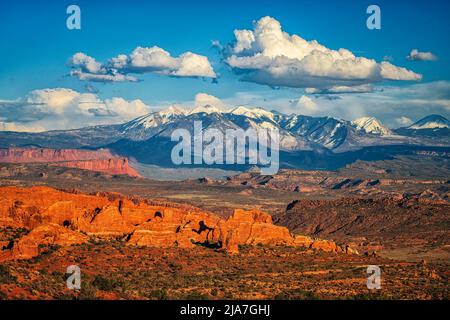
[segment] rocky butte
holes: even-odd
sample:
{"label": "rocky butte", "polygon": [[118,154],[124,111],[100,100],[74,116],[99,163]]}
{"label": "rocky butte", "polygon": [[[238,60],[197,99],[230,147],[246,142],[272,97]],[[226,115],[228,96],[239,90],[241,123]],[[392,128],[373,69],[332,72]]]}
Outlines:
{"label": "rocky butte", "polygon": [[109,149],[88,150],[70,149],[27,148],[15,147],[14,148],[0,149],[0,163],[47,163],[53,165],[102,172],[110,174],[125,174],[136,177],[140,176],[138,172],[131,167],[127,158],[115,156]]}
{"label": "rocky butte", "polygon": [[39,255],[46,247],[55,245],[68,246],[87,242],[90,237],[109,239],[113,238],[121,240],[130,246],[172,247],[191,248],[197,245],[202,245],[235,254],[239,252],[239,245],[287,245],[334,252],[356,253],[347,246],[341,247],[332,241],[316,239],[300,235],[292,235],[286,227],[274,225],[269,214],[256,210],[237,210],[226,220],[215,215],[190,206],[170,203],[155,203],[133,198],[127,198],[118,194],[81,194],[74,192],[70,193],[46,187],[21,188],[17,187],[0,187],[0,228],[26,229],[24,235],[1,244],[0,261],[12,259],[27,259]]}

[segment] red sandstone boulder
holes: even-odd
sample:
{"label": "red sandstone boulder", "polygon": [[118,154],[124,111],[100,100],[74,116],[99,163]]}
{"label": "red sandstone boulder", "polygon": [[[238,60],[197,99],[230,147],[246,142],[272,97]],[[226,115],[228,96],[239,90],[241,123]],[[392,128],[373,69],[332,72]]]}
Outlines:
{"label": "red sandstone boulder", "polygon": [[75,231],[70,230],[56,224],[49,223],[49,224],[40,225],[34,229],[28,234],[20,239],[17,243],[14,244],[12,254],[15,259],[27,259],[39,255],[40,251],[43,246],[54,245],[58,245],[65,246],[84,243],[88,240],[87,236]]}
{"label": "red sandstone boulder", "polygon": [[286,227],[277,226],[272,224],[272,218],[269,214],[256,210],[247,211],[239,209],[236,209],[233,215],[228,218],[225,223],[220,225],[220,229],[222,234],[222,239],[226,239],[228,232],[238,231],[236,235],[233,236],[239,244],[293,244],[293,239]]}

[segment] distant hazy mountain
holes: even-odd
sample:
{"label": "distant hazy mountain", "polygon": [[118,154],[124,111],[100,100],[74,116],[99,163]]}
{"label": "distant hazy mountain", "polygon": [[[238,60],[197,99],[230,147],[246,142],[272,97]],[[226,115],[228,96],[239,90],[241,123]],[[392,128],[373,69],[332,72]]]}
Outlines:
{"label": "distant hazy mountain", "polygon": [[408,127],[406,128],[411,129],[436,129],[445,128],[450,129],[450,121],[445,118],[445,117],[438,115],[430,115],[421,119]]}
{"label": "distant hazy mountain", "polygon": [[404,128],[400,128],[394,131],[398,134],[407,136],[422,137],[430,137],[443,138],[450,139],[450,121],[444,117],[440,115],[430,115],[421,119],[409,126]]}

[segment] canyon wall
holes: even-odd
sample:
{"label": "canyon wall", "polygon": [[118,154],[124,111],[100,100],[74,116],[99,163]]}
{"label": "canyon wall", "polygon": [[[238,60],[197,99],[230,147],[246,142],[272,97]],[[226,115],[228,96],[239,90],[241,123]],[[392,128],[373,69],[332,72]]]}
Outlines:
{"label": "canyon wall", "polygon": [[90,160],[99,159],[112,158],[115,156],[107,149],[90,150],[72,149],[59,149],[37,148],[33,148],[13,147],[6,149],[0,149],[0,162],[5,163],[41,163],[65,161],[84,160]]}
{"label": "canyon wall", "polygon": [[85,160],[79,161],[72,161],[52,163],[52,165],[74,168],[77,168],[86,170],[102,172],[110,174],[124,174],[132,176],[139,177],[139,173],[130,166],[127,158],[110,158],[108,159]]}
{"label": "canyon wall", "polygon": [[15,148],[0,149],[0,163],[46,163],[59,166],[75,168],[112,174],[126,174],[132,176],[140,176],[137,171],[130,167],[129,162],[127,158],[115,156],[110,150],[106,149],[91,150],[71,149],[62,149],[32,148],[25,148],[13,147]]}

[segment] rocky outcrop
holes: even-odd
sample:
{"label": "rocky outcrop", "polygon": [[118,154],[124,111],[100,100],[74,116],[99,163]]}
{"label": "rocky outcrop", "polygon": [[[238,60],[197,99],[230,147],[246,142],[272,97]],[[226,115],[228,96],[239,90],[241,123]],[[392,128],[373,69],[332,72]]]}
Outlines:
{"label": "rocky outcrop", "polygon": [[[384,240],[389,241],[396,239],[424,240],[430,243],[442,242],[444,245],[448,245],[449,234],[448,227],[450,221],[449,217],[450,205],[447,200],[443,199],[436,193],[430,190],[415,194],[407,194],[371,199],[355,197],[350,197],[328,200],[314,200],[304,199],[294,201],[288,205],[285,212],[274,217],[275,223],[285,226],[292,232],[324,238],[332,237],[336,240],[347,242],[356,237],[364,237],[372,241]],[[335,246],[322,242],[318,242],[311,247],[331,249]],[[436,239],[436,234],[441,234],[440,238]],[[297,241],[308,241],[301,238]]]}
{"label": "rocky outcrop", "polygon": [[130,167],[129,162],[127,158],[115,156],[107,149],[92,150],[66,149],[28,148],[9,148],[7,149],[0,149],[0,163],[48,163],[52,165],[75,168],[112,174],[124,174],[137,177],[140,176],[137,171]]}
{"label": "rocky outcrop", "polygon": [[46,250],[48,246],[58,245],[65,246],[84,243],[88,240],[89,237],[79,232],[73,231],[59,225],[51,223],[47,223],[39,226],[23,237],[16,243],[14,245],[12,251],[12,256],[16,259],[26,259],[34,257],[40,254],[41,251]]}
{"label": "rocky outcrop", "polygon": [[86,170],[102,172],[110,174],[125,174],[131,176],[138,177],[140,176],[138,172],[129,166],[129,162],[127,158],[110,158],[108,159],[85,160],[81,161],[72,161],[53,163],[53,165],[73,168],[77,168]]}
{"label": "rocky outcrop", "polygon": [[202,245],[238,254],[240,245],[280,245],[301,246],[319,250],[338,252],[344,251],[332,241],[296,237],[292,236],[286,227],[274,225],[270,215],[258,210],[247,211],[238,209],[226,220],[215,215],[190,206],[184,206],[167,203],[152,203],[142,200],[127,198],[117,194],[100,194],[90,195],[75,193],[69,193],[45,187],[20,188],[14,187],[0,187],[0,193],[5,196],[0,200],[0,227],[24,228],[30,231],[27,235],[13,241],[12,245],[7,248],[9,255],[3,252],[0,256],[18,259],[30,258],[39,254],[42,247],[57,245],[64,246],[86,242],[90,236],[104,238],[116,238],[131,246],[179,247],[190,248],[196,245]]}
{"label": "rocky outcrop", "polygon": [[128,245],[167,247],[175,246],[187,248],[194,246],[196,244],[206,244],[218,241],[217,230],[217,225],[219,224],[220,218],[210,214],[202,212],[187,212],[171,208],[158,210],[145,222],[137,226],[131,234],[128,241]]}
{"label": "rocky outcrop", "polygon": [[37,148],[33,148],[11,147],[13,148],[0,149],[0,162],[7,163],[25,163],[48,162],[72,161],[102,159],[112,158],[115,156],[107,149],[101,149],[93,151],[89,150],[73,149],[59,149]]}
{"label": "rocky outcrop", "polygon": [[247,211],[239,209],[236,209],[233,214],[225,222],[220,225],[221,241],[223,241],[230,237],[229,243],[236,242],[240,244],[256,245],[259,244],[272,244],[270,245],[283,244],[288,245],[293,244],[294,240],[286,227],[277,226],[272,224],[272,218],[269,214],[256,210]]}

